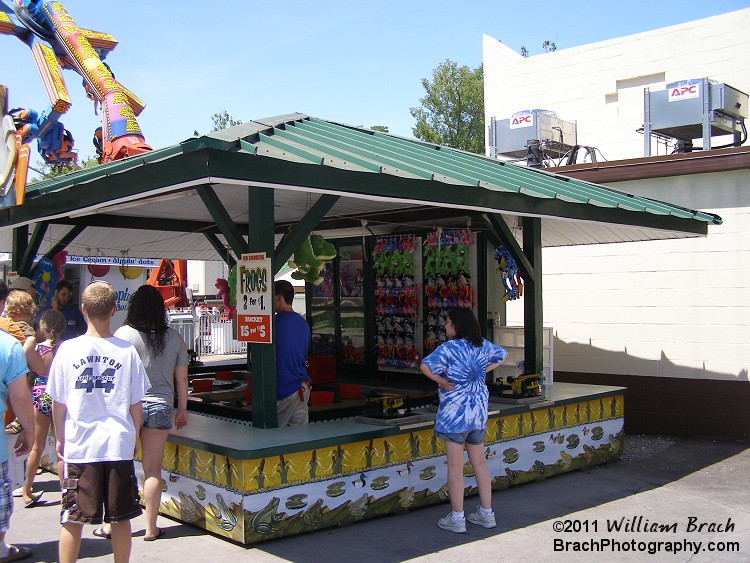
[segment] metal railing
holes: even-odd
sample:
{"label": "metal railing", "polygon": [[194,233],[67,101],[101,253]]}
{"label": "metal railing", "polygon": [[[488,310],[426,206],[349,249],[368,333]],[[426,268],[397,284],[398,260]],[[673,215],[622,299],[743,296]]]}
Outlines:
{"label": "metal railing", "polygon": [[235,340],[232,322],[222,315],[223,309],[212,307],[201,307],[196,309],[197,321],[191,312],[173,315],[169,325],[179,332],[185,341],[188,348],[194,350],[197,356],[214,355],[239,354],[246,352],[246,343]]}

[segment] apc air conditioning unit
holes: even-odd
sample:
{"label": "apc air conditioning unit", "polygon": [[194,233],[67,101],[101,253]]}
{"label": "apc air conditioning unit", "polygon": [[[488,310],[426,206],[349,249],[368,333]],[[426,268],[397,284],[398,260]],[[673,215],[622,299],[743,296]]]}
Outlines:
{"label": "apc air conditioning unit", "polygon": [[744,121],[748,116],[748,95],[728,85],[703,78],[668,83],[665,90],[651,92],[647,87],[644,91],[644,155],[651,156],[651,137],[675,139],[678,152],[688,152],[692,150],[693,139],[702,139],[703,150],[711,150],[711,139],[716,136],[733,135],[735,140],[730,146],[739,146],[746,140],[747,134]]}
{"label": "apc air conditioning unit", "polygon": [[508,119],[497,120],[492,118],[490,128],[490,147],[492,156],[502,155],[521,158],[526,157],[530,151],[540,151],[542,158],[559,158],[569,151],[577,142],[576,123],[559,120],[554,111],[539,109],[517,111]]}

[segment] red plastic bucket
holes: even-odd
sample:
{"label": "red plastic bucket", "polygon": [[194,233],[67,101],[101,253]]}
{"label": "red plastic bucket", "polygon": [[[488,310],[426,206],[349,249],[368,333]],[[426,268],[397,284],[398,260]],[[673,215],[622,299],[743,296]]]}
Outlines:
{"label": "red plastic bucket", "polygon": [[342,399],[359,399],[361,396],[361,384],[352,384],[340,383],[339,388],[340,395]]}
{"label": "red plastic bucket", "polygon": [[213,379],[193,379],[191,383],[192,383],[192,389],[194,393],[203,392],[208,392],[212,390],[213,384]]}
{"label": "red plastic bucket", "polygon": [[310,403],[313,405],[332,404],[334,397],[334,391],[311,391],[310,396]]}

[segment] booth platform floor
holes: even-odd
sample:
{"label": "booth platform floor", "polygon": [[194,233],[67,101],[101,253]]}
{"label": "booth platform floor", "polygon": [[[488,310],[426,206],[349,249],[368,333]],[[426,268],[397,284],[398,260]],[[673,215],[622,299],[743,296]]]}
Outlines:
{"label": "booth platform floor", "polygon": [[[144,516],[133,519],[133,547],[131,561],[221,561],[370,562],[413,561],[478,563],[483,561],[534,562],[643,561],[750,561],[750,441],[652,436],[628,436],[621,461],[494,493],[492,502],[498,518],[498,528],[489,530],[467,524],[469,533],[460,535],[438,529],[435,522],[449,511],[449,504],[426,507],[406,514],[365,521],[352,526],[273,540],[250,547],[234,545],[196,528],[159,517],[159,522],[167,534],[156,542],[143,542]],[[31,547],[35,552],[26,562],[56,561],[60,495],[56,476],[46,473],[37,477],[36,488],[46,491],[38,506],[25,510],[20,498],[15,499],[15,511],[6,538],[7,542]],[[92,537],[93,526],[85,526],[79,561],[112,561],[110,541]],[[466,499],[466,511],[474,510],[479,497]],[[727,549],[736,551],[712,551],[708,549]],[[619,524],[620,530],[607,530]]]}

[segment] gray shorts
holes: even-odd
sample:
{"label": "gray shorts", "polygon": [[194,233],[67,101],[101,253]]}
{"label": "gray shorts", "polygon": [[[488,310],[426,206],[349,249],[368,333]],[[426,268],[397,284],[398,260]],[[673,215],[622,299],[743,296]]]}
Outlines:
{"label": "gray shorts", "polygon": [[484,429],[480,430],[473,430],[461,433],[445,433],[435,432],[436,437],[448,441],[459,444],[480,445],[484,443],[485,431]]}
{"label": "gray shorts", "polygon": [[153,402],[144,400],[142,403],[142,426],[145,428],[163,430],[168,430],[172,428],[172,423],[173,407],[169,404]]}

